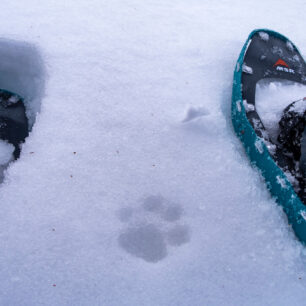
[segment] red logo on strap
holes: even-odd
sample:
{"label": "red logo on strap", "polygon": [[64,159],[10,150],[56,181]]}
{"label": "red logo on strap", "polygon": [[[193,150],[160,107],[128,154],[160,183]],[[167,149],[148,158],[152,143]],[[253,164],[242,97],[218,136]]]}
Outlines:
{"label": "red logo on strap", "polygon": [[280,59],[273,65],[273,67],[278,66],[283,66],[289,68],[288,64],[284,61],[284,60]]}

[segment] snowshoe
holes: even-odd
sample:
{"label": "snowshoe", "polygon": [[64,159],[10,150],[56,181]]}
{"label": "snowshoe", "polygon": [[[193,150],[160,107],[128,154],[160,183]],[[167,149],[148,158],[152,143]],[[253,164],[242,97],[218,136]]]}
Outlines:
{"label": "snowshoe", "polygon": [[305,110],[306,98],[302,99],[293,103],[286,108],[279,123],[279,137],[275,140],[269,135],[256,109],[255,92],[257,82],[264,79],[271,80],[285,80],[306,85],[306,64],[295,45],[284,36],[271,30],[262,29],[253,31],[249,36],[241,52],[237,62],[234,74],[232,98],[232,122],[236,133],[242,142],[252,163],[258,167],[263,176],[272,195],[283,208],[296,235],[302,242],[306,244],[306,216],[305,183],[305,149],[306,145],[305,118]]}
{"label": "snowshoe", "polygon": [[21,97],[8,91],[0,90],[0,139],[6,141],[14,146],[15,149],[13,153],[15,160],[20,156],[20,145],[25,139],[28,135],[28,120],[26,116],[24,103]]}

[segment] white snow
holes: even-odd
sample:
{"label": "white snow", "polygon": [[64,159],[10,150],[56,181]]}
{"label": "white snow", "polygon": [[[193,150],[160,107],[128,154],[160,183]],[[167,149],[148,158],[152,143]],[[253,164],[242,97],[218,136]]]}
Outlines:
{"label": "white snow", "polygon": [[237,101],[236,102],[237,109],[240,113],[241,111],[241,101],[239,100]]}
{"label": "white snow", "polygon": [[[0,190],[0,281],[0,305],[194,305],[304,305],[306,298],[305,249],[296,239],[282,211],[271,198],[258,171],[252,167],[239,140],[233,132],[230,115],[232,80],[237,58],[248,35],[255,28],[270,28],[289,36],[302,51],[306,50],[305,31],[305,2],[298,0],[288,1],[280,6],[278,1],[127,0],[53,1],[24,0],[3,2],[0,12],[0,86],[26,97],[28,113],[34,126],[22,149],[21,157],[7,168]],[[190,106],[209,110],[207,114],[182,123],[184,111]]]}
{"label": "white snow", "polygon": [[284,109],[290,104],[296,101],[301,100],[301,101],[296,104],[297,109],[300,105],[300,112],[304,109],[306,103],[303,99],[306,93],[306,86],[297,83],[286,81],[265,79],[258,82],[256,86],[256,105],[255,105],[257,112],[261,119],[264,125],[272,139],[276,139],[279,133],[279,126],[278,124],[283,114]]}
{"label": "white snow", "polygon": [[281,185],[281,187],[286,189],[287,188],[289,187],[287,185],[285,179],[281,178],[280,176],[276,176],[277,183]]}
{"label": "white snow", "polygon": [[267,41],[269,40],[269,34],[265,32],[259,32],[259,35],[262,40]]}
{"label": "white snow", "polygon": [[305,112],[306,108],[306,98],[305,98],[298,100],[294,105],[292,109],[294,111],[297,113],[303,114]]}
{"label": "white snow", "polygon": [[[265,144],[266,145],[268,150],[270,153],[270,154],[274,155],[276,152],[276,145],[265,139],[263,140]],[[266,136],[265,134],[264,136]]]}
{"label": "white snow", "polygon": [[247,103],[247,101],[245,100],[243,100],[243,104],[245,108],[246,112],[253,111],[255,110],[255,108],[253,104]]}
{"label": "white snow", "polygon": [[236,67],[236,71],[239,72],[240,68],[240,64],[241,63],[237,62]]}
{"label": "white snow", "polygon": [[244,63],[242,66],[242,71],[248,74],[253,74],[253,70],[252,67],[248,66]]}
{"label": "white snow", "polygon": [[11,160],[13,152],[14,152],[14,147],[13,145],[6,142],[7,141],[0,140],[0,165],[4,165],[8,163]]}
{"label": "white snow", "polygon": [[205,107],[201,106],[189,106],[186,112],[186,113],[185,117],[182,122],[188,122],[197,118],[209,115],[209,112]]}
{"label": "white snow", "polygon": [[286,44],[287,48],[291,51],[295,50],[294,49],[294,48],[291,42],[289,41],[287,41]]}
{"label": "white snow", "polygon": [[302,218],[303,217],[306,221],[306,211],[301,211]]}
{"label": "white snow", "polygon": [[257,139],[255,143],[255,146],[259,153],[262,154],[264,152],[262,140],[261,139]]}

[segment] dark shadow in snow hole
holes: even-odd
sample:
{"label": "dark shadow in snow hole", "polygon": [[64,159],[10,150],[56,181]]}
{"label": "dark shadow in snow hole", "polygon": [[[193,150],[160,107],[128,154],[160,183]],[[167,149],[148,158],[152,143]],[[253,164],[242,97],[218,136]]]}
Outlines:
{"label": "dark shadow in snow hole", "polygon": [[[6,39],[0,39],[0,89],[12,92],[23,98],[26,112],[26,116],[28,120],[28,129],[31,130],[35,122],[36,116],[40,111],[42,98],[44,94],[45,86],[45,76],[46,76],[44,63],[39,51],[36,46],[26,42],[23,42]],[[8,165],[14,158],[9,159],[7,156],[3,157],[3,151],[10,151],[4,142],[0,140],[0,161],[3,161],[0,165],[0,184],[3,180],[4,172]],[[4,163],[8,159],[9,161]]]}

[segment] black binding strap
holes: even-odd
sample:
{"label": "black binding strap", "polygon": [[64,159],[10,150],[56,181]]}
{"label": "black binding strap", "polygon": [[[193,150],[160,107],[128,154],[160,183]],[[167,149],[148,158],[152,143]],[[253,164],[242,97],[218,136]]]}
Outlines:
{"label": "black binding strap", "polygon": [[306,125],[305,127],[302,135],[301,146],[301,152],[300,165],[300,169],[302,174],[305,179],[306,175]]}

